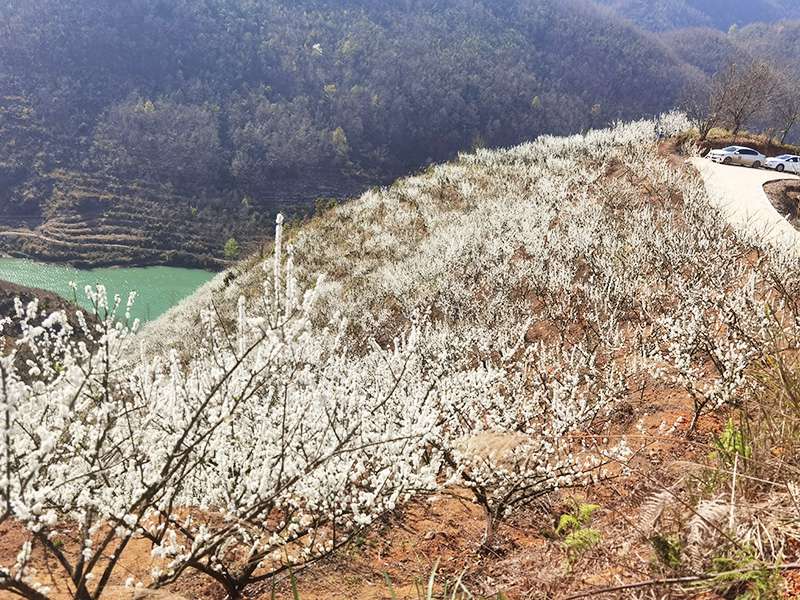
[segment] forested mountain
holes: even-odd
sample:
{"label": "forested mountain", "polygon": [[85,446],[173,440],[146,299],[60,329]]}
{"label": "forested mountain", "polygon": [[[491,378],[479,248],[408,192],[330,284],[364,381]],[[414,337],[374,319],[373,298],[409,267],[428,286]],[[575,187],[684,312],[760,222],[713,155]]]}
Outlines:
{"label": "forested mountain", "polygon": [[[569,133],[674,107],[686,82],[713,71],[735,42],[723,35],[689,34],[697,49],[680,38],[662,40],[589,0],[217,0],[136,0],[31,0],[0,3],[0,235],[0,249],[44,258],[99,263],[216,263],[228,238],[257,239],[264,230],[264,220],[276,211],[311,206],[318,197],[342,197],[478,145],[508,146],[544,133]],[[697,3],[686,3],[687,24],[697,21]],[[739,10],[715,11],[733,18]]]}
{"label": "forested mountain", "polygon": [[727,30],[732,26],[742,26],[758,22],[772,22],[788,19],[800,19],[800,4],[793,0],[606,0],[596,0],[601,4],[608,6],[618,14],[635,22],[644,28],[655,31],[662,31],[692,27],[712,27],[718,29]]}
{"label": "forested mountain", "polygon": [[766,61],[778,68],[786,70],[796,76],[800,77],[800,20],[773,23],[757,23],[725,32],[706,27],[696,27],[666,31],[659,34],[659,38],[670,48],[679,59],[697,68],[706,75],[711,76],[729,63],[742,63],[753,59]]}
{"label": "forested mountain", "polygon": [[747,59],[749,53],[740,45],[732,34],[705,27],[693,27],[663,32],[661,38],[676,54],[680,59],[698,68],[707,76],[711,76],[720,70],[723,66],[732,61],[742,61]]}

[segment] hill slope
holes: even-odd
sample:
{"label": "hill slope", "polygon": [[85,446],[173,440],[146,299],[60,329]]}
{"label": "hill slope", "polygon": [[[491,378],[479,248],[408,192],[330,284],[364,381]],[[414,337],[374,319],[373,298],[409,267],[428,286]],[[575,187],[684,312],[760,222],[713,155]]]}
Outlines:
{"label": "hill slope", "polygon": [[746,61],[752,57],[745,44],[740,44],[737,36],[707,27],[692,27],[690,28],[666,31],[659,36],[675,53],[683,61],[698,68],[705,75],[711,77],[725,67],[728,63]]}
{"label": "hill slope", "polygon": [[757,56],[768,56],[775,62],[793,72],[796,77],[800,77],[800,28],[800,21],[791,21],[774,24],[755,24],[735,32],[734,38],[741,47],[746,48],[753,54]]}
{"label": "hill slope", "polygon": [[[566,394],[568,362],[579,371],[593,369],[575,357],[590,353],[606,373],[619,365],[631,384],[603,418],[577,427],[580,440],[626,433],[641,452],[632,462],[630,478],[590,488],[565,489],[509,521],[501,553],[481,558],[475,552],[484,535],[480,504],[442,495],[409,504],[367,540],[357,556],[315,568],[299,585],[304,596],[337,599],[385,597],[377,573],[389,572],[399,591],[416,576],[427,577],[435,560],[442,560],[442,580],[462,574],[477,597],[541,595],[558,599],[583,589],[703,570],[688,556],[721,556],[732,550],[717,531],[698,538],[679,524],[699,507],[724,506],[720,523],[727,524],[731,507],[716,494],[729,492],[730,471],[721,453],[708,453],[709,444],[717,448],[739,424],[770,410],[770,393],[756,381],[773,373],[760,360],[775,350],[767,332],[781,330],[781,342],[796,348],[797,325],[788,313],[769,325],[760,317],[787,298],[789,312],[797,311],[791,299],[800,287],[795,248],[775,247],[750,224],[731,229],[693,169],[671,155],[675,145],[655,143],[657,123],[644,122],[569,138],[546,138],[504,151],[479,151],[334,208],[285,233],[300,284],[316,290],[315,322],[322,326],[331,314],[342,314],[349,324],[342,335],[356,344],[356,356],[366,351],[365,338],[391,348],[407,332],[424,322],[420,354],[463,350],[461,368],[502,365],[505,401],[477,391],[479,405],[468,427],[504,433],[487,441],[487,478],[524,438],[520,433],[538,429],[527,417],[544,394],[557,407]],[[272,264],[243,263],[144,332],[147,345],[157,353],[177,348],[189,353],[199,342],[185,333],[196,330],[197,316],[203,306],[227,307],[232,321],[241,296],[249,307],[261,301],[265,284],[271,290]],[[571,512],[572,501],[602,504],[590,526],[601,535],[597,547],[572,554],[550,525]],[[737,516],[737,537],[766,524],[792,558],[796,532],[760,513],[746,512]],[[789,506],[770,491],[748,487],[772,511],[780,512]],[[652,536],[677,540],[683,546],[677,558],[664,557]],[[667,135],[681,132],[689,124],[673,115],[659,124]],[[600,375],[587,403],[599,402],[612,384]],[[501,473],[506,493],[523,477],[520,469]],[[777,472],[771,442],[757,452]],[[685,435],[695,410],[700,414],[697,435]],[[698,588],[668,590],[677,597],[694,597]],[[781,577],[767,585],[781,589]],[[460,384],[446,383],[449,394]],[[787,417],[798,424],[800,412]],[[631,569],[620,576],[620,563]]]}
{"label": "hill slope", "polygon": [[[386,574],[396,583],[396,597],[414,599],[416,578],[427,579],[436,564],[442,584],[460,576],[475,597],[560,597],[606,585],[656,586],[659,596],[696,597],[699,588],[729,596],[731,578],[747,565],[747,578],[732,580],[736,594],[768,590],[776,598],[788,584],[779,565],[799,559],[794,483],[800,410],[790,401],[800,345],[800,279],[796,249],[772,246],[750,223],[734,228],[718,211],[698,175],[678,155],[677,137],[690,126],[680,114],[565,138],[546,137],[514,148],[460,155],[457,159],[320,213],[284,231],[279,222],[273,256],[250,260],[221,275],[200,294],[131,340],[123,328],[103,320],[103,343],[90,350],[69,343],[52,331],[60,319],[24,330],[39,362],[26,363],[22,374],[10,369],[16,411],[8,411],[6,463],[25,469],[26,476],[10,478],[4,491],[12,509],[0,515],[0,565],[27,575],[0,580],[0,587],[23,590],[65,579],[167,586],[191,597],[275,598],[291,568],[301,599],[372,600],[387,597]],[[57,537],[59,544],[41,544],[19,553],[26,540]],[[81,556],[112,558],[86,562],[89,573],[69,568]],[[91,537],[105,522],[120,521],[109,535]],[[66,451],[38,440],[78,440]],[[103,464],[86,469],[87,454]],[[767,535],[771,543],[742,546]],[[26,316],[0,322],[0,331]]]}

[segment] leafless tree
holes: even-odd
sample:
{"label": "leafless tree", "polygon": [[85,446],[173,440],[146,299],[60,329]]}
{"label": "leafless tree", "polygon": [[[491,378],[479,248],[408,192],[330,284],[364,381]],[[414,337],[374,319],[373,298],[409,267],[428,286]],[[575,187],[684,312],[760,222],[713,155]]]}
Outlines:
{"label": "leafless tree", "polygon": [[751,120],[768,106],[778,86],[778,78],[773,67],[764,62],[756,61],[746,64],[741,64],[732,63],[715,76],[712,85],[711,95],[721,106],[722,121],[731,128],[734,139]]}
{"label": "leafless tree", "polygon": [[769,122],[768,132],[772,138],[776,132],[780,134],[780,140],[782,144],[800,121],[800,97],[796,92],[800,86],[800,82],[792,75],[763,61],[755,61],[748,63],[730,63],[710,80],[692,79],[685,87],[682,93],[681,107],[699,132],[699,140],[704,141],[715,126],[728,126],[735,138],[742,129],[756,119]]}
{"label": "leafless tree", "polygon": [[783,145],[792,131],[800,121],[800,85],[800,79],[786,72],[780,72],[778,76],[778,82],[772,98],[770,110],[770,116],[780,134],[779,142]]}
{"label": "leafless tree", "polygon": [[691,79],[682,90],[681,108],[699,132],[699,141],[705,141],[712,129],[721,123],[723,107],[727,104],[728,87],[720,86],[713,86],[705,79]]}

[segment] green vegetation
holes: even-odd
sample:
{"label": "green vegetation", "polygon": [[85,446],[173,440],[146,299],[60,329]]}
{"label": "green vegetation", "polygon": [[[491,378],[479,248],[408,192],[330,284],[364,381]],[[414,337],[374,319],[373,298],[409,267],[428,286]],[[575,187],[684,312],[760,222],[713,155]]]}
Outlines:
{"label": "green vegetation", "polygon": [[731,556],[716,557],[713,561],[713,566],[710,572],[712,578],[698,586],[702,589],[709,589],[719,594],[724,598],[732,598],[736,600],[777,600],[784,597],[784,582],[780,575],[780,571],[773,565],[768,565],[754,557],[750,552],[740,551]]}
{"label": "green vegetation", "polygon": [[598,530],[591,527],[593,514],[601,507],[595,504],[576,503],[572,511],[561,515],[556,531],[557,534],[563,537],[563,544],[571,564],[586,552],[599,544],[603,537]]}
{"label": "green vegetation", "polygon": [[712,453],[711,458],[719,461],[722,466],[729,469],[733,468],[735,462],[738,456],[744,459],[750,459],[752,452],[744,433],[738,425],[734,422],[733,418],[729,418],[724,429],[715,441],[716,450]]}
{"label": "green vegetation", "polygon": [[224,248],[224,255],[226,259],[231,260],[235,259],[241,254],[241,249],[236,239],[234,238],[229,238],[226,242]]}
{"label": "green vegetation", "polygon": [[672,535],[662,535],[656,534],[649,540],[659,564],[671,570],[677,570],[681,565],[682,559],[683,545],[678,536]]}

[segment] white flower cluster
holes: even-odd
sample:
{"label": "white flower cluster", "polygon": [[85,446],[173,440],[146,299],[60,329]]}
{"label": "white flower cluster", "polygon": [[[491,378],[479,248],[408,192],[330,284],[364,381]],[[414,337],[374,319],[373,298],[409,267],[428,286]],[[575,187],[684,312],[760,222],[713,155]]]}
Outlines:
{"label": "white flower cluster", "polygon": [[695,416],[737,400],[748,388],[748,368],[776,346],[800,341],[800,314],[792,303],[800,288],[798,262],[779,250],[757,255],[713,214],[700,181],[660,157],[655,132],[677,133],[689,127],[682,115],[674,115],[568,138],[543,138],[515,149],[478,152],[327,212],[284,238],[283,221],[278,222],[274,257],[263,269],[252,263],[218,278],[195,298],[137,336],[117,323],[120,300],[108,302],[102,289],[93,292],[99,318],[78,317],[76,329],[64,315],[42,316],[34,303],[0,325],[18,339],[0,351],[0,520],[26,529],[29,541],[16,561],[0,571],[0,587],[33,597],[42,593],[32,568],[37,552],[55,557],[80,598],[99,597],[127,543],[136,536],[151,541],[159,566],[153,584],[167,585],[193,569],[215,579],[235,598],[248,585],[326,556],[418,492],[467,489],[486,512],[486,543],[491,544],[498,523],[513,511],[551,492],[621,473],[631,449],[613,433],[607,416],[635,385],[654,385],[651,375],[684,389],[695,401]]}
{"label": "white flower cluster", "polygon": [[[124,547],[135,535],[150,540],[161,565],[153,577],[158,585],[174,580],[191,568],[215,577],[233,597],[239,595],[243,586],[331,552],[417,490],[435,488],[438,462],[427,450],[439,416],[431,407],[441,370],[417,352],[418,333],[411,328],[389,348],[374,346],[354,360],[342,333],[345,323],[332,317],[325,328],[313,328],[309,318],[316,290],[301,295],[294,279],[291,260],[285,265],[276,251],[272,278],[256,301],[239,300],[236,319],[230,323],[209,306],[200,318],[201,342],[187,358],[174,352],[154,358],[135,352],[139,341],[115,319],[119,300],[110,308],[103,288],[90,292],[97,310],[93,320],[79,315],[81,331],[74,331],[63,313],[41,318],[36,305],[17,306],[17,316],[3,326],[17,325],[23,334],[0,360],[3,477],[0,483],[1,519],[26,528],[31,538],[15,564],[3,570],[0,587],[31,596],[38,588],[28,572],[34,549],[58,558],[79,597],[98,597]],[[65,550],[77,543],[82,550],[76,554]]]}

